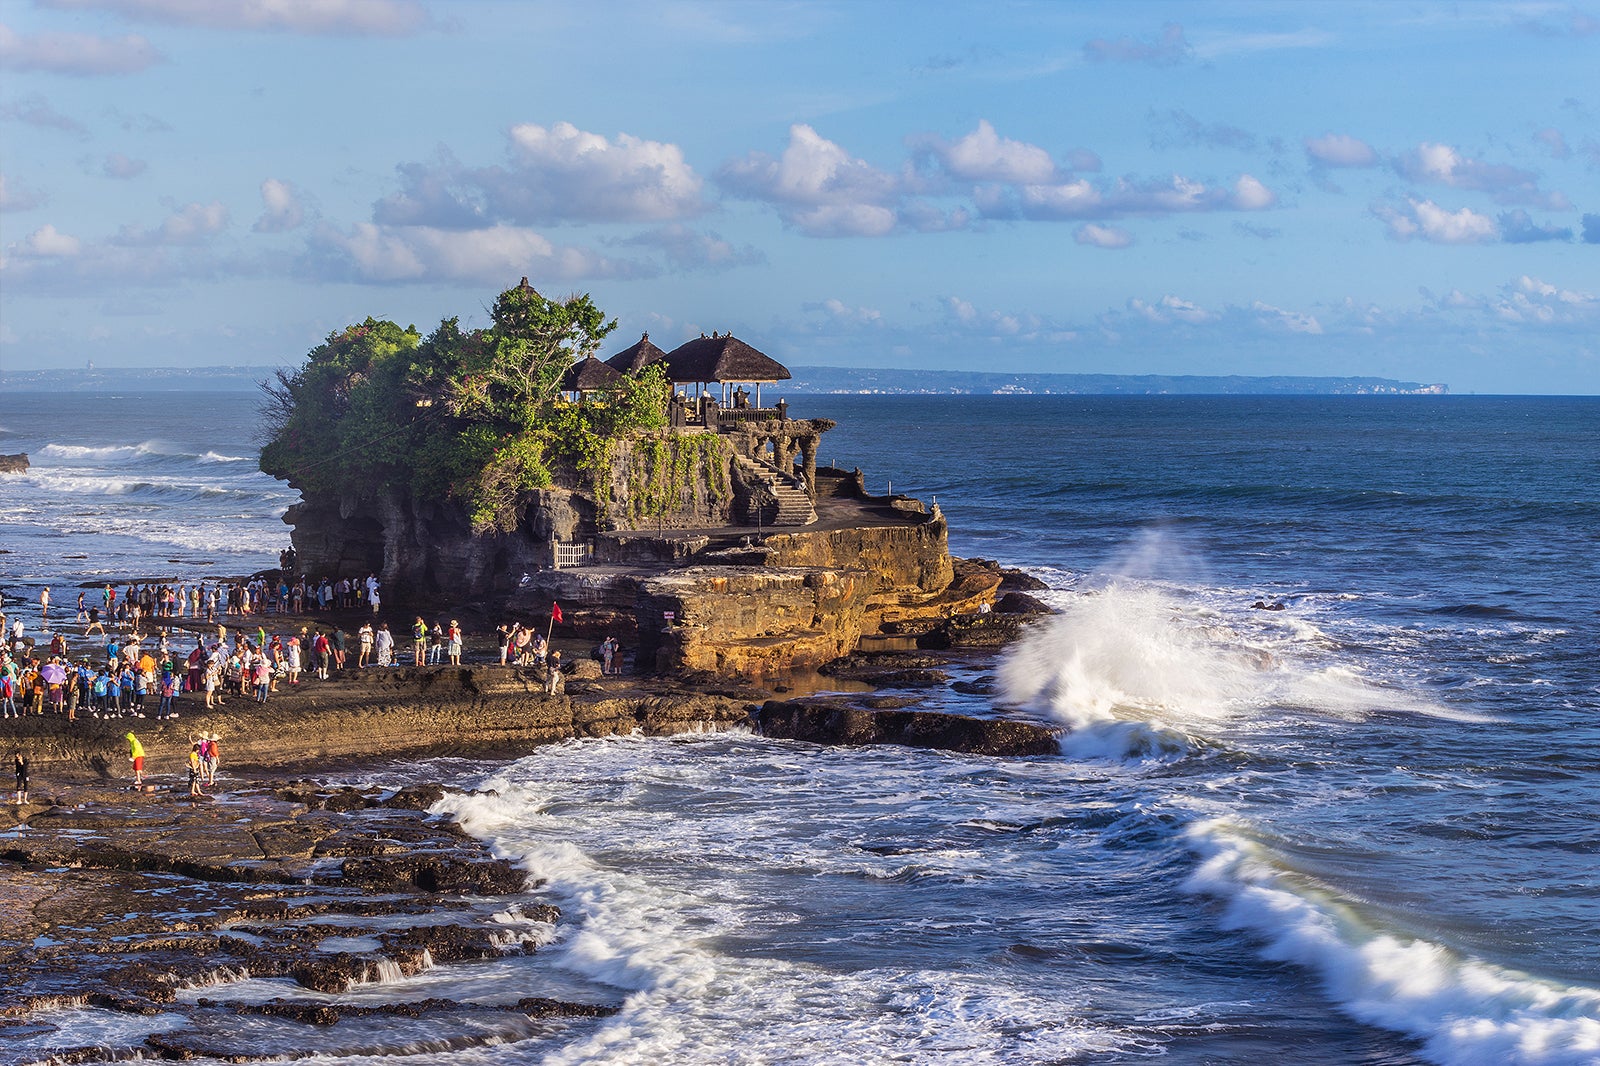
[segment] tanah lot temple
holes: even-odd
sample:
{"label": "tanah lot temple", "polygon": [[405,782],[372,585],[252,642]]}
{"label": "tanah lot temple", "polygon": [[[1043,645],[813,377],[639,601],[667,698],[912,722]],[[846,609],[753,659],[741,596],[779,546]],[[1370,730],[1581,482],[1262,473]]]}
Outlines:
{"label": "tanah lot temple", "polygon": [[564,631],[623,640],[644,670],[766,676],[824,663],[865,647],[909,647],[917,632],[993,601],[1001,578],[993,567],[950,558],[943,513],[907,496],[870,494],[862,471],[818,466],[818,447],[833,420],[792,418],[784,399],[765,405],[778,383],[792,379],[788,368],[731,334],[712,333],[664,351],[647,336],[609,357],[576,359],[558,385],[569,403],[602,403],[627,374],[660,364],[672,388],[663,431],[613,442],[610,472],[589,492],[560,486],[532,491],[515,531],[474,534],[460,509],[445,501],[387,498],[375,500],[307,500],[286,514],[301,565],[309,574],[378,574],[400,603],[468,602],[489,619],[548,619],[552,602],[562,605]]}

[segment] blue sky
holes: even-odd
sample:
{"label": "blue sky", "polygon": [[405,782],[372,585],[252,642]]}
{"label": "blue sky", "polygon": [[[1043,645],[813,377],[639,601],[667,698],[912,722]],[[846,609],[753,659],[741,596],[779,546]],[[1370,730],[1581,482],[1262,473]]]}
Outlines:
{"label": "blue sky", "polygon": [[1031,372],[1371,375],[1449,384],[1454,392],[1600,393],[1600,7],[1581,3],[586,3],[440,0],[0,0],[0,368],[293,363],[333,330],[370,315],[430,329],[448,315],[482,326],[495,294],[526,276],[551,296],[585,291],[621,322],[602,355],[649,333],[664,348],[703,331],[729,330],[786,363]]}

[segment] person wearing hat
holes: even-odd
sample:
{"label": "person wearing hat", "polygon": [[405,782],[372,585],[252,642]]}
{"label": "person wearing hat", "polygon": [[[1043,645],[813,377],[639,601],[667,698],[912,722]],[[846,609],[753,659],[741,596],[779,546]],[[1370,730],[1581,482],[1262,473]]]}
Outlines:
{"label": "person wearing hat", "polygon": [[214,786],[219,762],[218,733],[212,732],[204,736],[204,744],[202,750],[202,767],[204,774],[205,784]]}
{"label": "person wearing hat", "polygon": [[461,666],[462,640],[463,634],[458,620],[452,619],[447,633],[448,647],[447,651],[450,665]]}

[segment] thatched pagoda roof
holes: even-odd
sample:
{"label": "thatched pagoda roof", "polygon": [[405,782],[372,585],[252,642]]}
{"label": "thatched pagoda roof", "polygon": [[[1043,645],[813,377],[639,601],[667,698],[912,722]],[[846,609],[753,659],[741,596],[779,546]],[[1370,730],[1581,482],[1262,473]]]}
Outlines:
{"label": "thatched pagoda roof", "polygon": [[673,383],[746,382],[772,382],[791,379],[791,375],[787,368],[751,346],[729,335],[694,338],[666,355],[668,377]]}
{"label": "thatched pagoda roof", "polygon": [[650,342],[647,331],[637,343],[605,360],[607,365],[624,374],[636,372],[652,364],[666,360],[667,352]]}
{"label": "thatched pagoda roof", "polygon": [[615,387],[623,380],[623,375],[616,369],[591,355],[572,364],[562,377],[559,387],[562,392],[586,392],[603,390]]}

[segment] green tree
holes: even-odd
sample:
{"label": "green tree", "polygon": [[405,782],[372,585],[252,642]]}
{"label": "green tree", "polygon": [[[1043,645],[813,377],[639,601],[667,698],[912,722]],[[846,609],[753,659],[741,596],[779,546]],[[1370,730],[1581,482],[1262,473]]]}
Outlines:
{"label": "green tree", "polygon": [[559,398],[559,381],[574,360],[592,354],[615,327],[585,294],[558,301],[544,297],[524,281],[496,298],[490,328],[463,333],[457,318],[447,318],[424,340],[416,330],[370,319],[329,336],[299,369],[264,385],[267,441],[261,452],[261,469],[306,491],[367,498],[403,490],[418,498],[457,500],[478,531],[514,529],[528,492],[557,483],[592,491],[606,468],[611,440],[664,425],[667,383],[658,367],[630,379],[611,396],[567,404]]}

